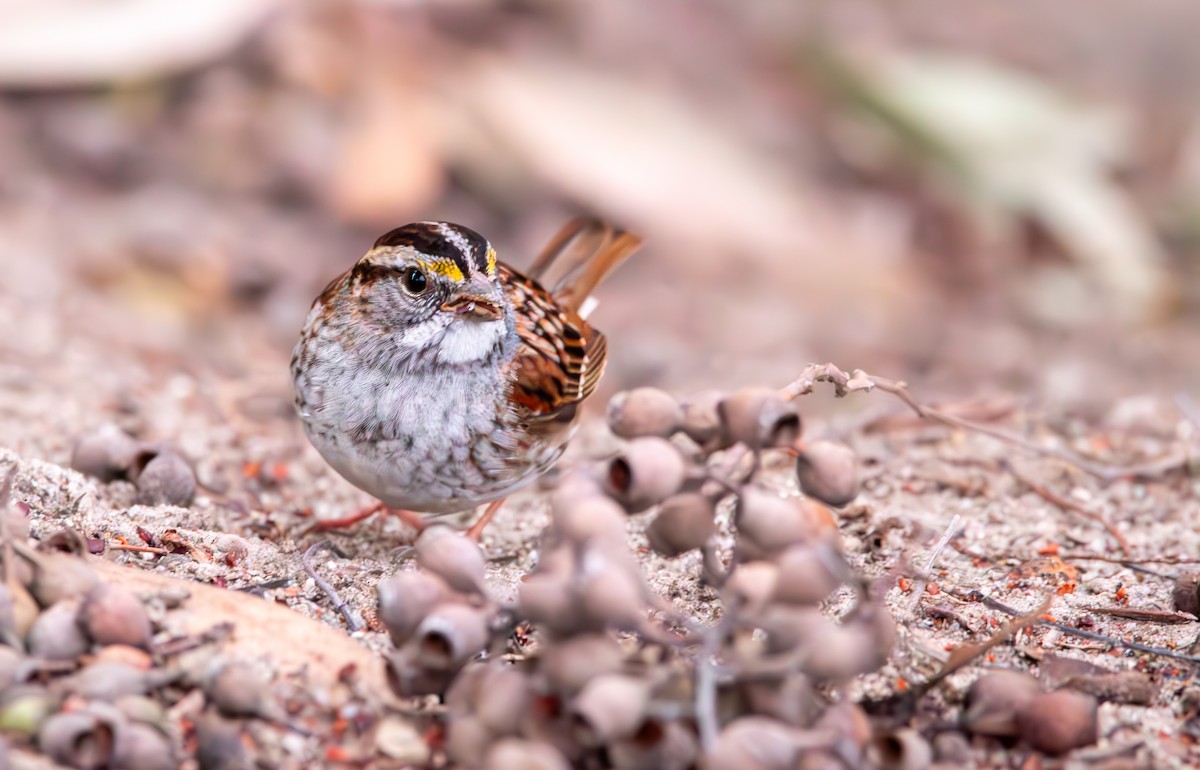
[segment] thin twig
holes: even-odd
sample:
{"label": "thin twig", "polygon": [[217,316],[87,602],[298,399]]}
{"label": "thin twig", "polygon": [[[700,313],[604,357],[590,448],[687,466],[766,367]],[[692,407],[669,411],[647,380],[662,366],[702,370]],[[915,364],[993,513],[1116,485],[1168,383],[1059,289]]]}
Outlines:
{"label": "thin twig", "polygon": [[898,398],[919,416],[954,427],[982,434],[1017,446],[1035,455],[1059,459],[1107,482],[1126,477],[1156,475],[1181,465],[1187,459],[1186,454],[1177,452],[1151,462],[1135,466],[1113,466],[1095,462],[1067,450],[1039,445],[1019,435],[1001,428],[954,415],[920,403],[912,396],[904,382],[891,380],[858,370],[848,375],[833,364],[809,364],[799,377],[783,389],[784,396],[794,398],[811,393],[816,382],[827,382],[834,385],[836,395],[840,397],[852,392],[869,391],[877,388]]}
{"label": "thin twig", "polygon": [[927,586],[927,582],[937,560],[942,552],[957,533],[959,523],[962,515],[956,513],[932,551],[923,570],[919,574],[913,590],[911,604],[908,611],[915,614]]}
{"label": "thin twig", "polygon": [[1101,515],[1076,502],[1061,496],[1035,481],[1025,476],[1010,465],[1009,471],[1013,477],[1030,488],[1034,493],[1062,509],[1068,511],[1073,512],[1100,525],[1117,543],[1118,547],[1122,553],[1129,554],[1131,547],[1126,538],[1110,523]]}
{"label": "thin twig", "polygon": [[4,584],[10,591],[14,589],[15,574],[13,566],[13,550],[9,532],[9,510],[11,502],[11,490],[16,470],[15,463],[6,470],[3,480],[0,484],[0,541],[3,545],[3,576]]}
{"label": "thin twig", "polygon": [[366,626],[358,613],[345,602],[334,588],[317,573],[312,561],[317,552],[331,545],[330,541],[324,540],[315,544],[306,550],[302,558],[302,564],[305,572],[326,595],[344,619],[352,634],[360,630]]}
{"label": "thin twig", "polygon": [[[1069,626],[1052,620],[1042,619],[1038,624],[1053,628],[1065,634],[1100,642],[1122,648],[1190,663],[1196,665],[1200,665],[1200,657],[1188,655],[1167,649],[1153,647]],[[1021,612],[977,591],[962,591],[943,585],[942,590],[962,601],[976,601],[991,609],[1013,616],[1020,616]]]}
{"label": "thin twig", "polygon": [[700,738],[701,745],[706,752],[711,750],[715,744],[720,730],[717,703],[717,680],[715,659],[730,628],[729,617],[725,616],[704,634],[702,646],[695,661],[695,699],[696,723]]}
{"label": "thin twig", "polygon": [[169,549],[145,545],[138,545],[116,542],[106,542],[105,547],[110,550],[125,551],[143,553],[150,553],[164,555],[172,553]]}

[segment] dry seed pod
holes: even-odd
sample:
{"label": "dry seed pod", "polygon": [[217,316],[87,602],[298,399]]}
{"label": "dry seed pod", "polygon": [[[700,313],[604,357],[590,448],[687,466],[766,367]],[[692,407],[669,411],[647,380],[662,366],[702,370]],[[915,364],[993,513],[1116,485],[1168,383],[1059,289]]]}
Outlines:
{"label": "dry seed pod", "polygon": [[59,700],[41,687],[33,685],[14,685],[0,692],[0,732],[22,738],[32,738],[46,718],[58,710]]}
{"label": "dry seed pod", "polygon": [[655,437],[643,437],[628,442],[623,451],[609,461],[606,475],[607,491],[631,513],[641,512],[679,491],[684,481],[686,470],[684,459],[678,450],[667,440]]}
{"label": "dry seed pod", "polygon": [[1200,618],[1200,573],[1192,572],[1185,572],[1176,578],[1172,593],[1175,609],[1187,613]]}
{"label": "dry seed pod", "polygon": [[452,589],[465,593],[482,594],[486,569],[486,562],[478,544],[469,538],[443,525],[431,525],[422,532],[415,544],[417,564],[442,578]]}
{"label": "dry seed pod", "polygon": [[725,399],[727,394],[712,389],[694,394],[682,403],[682,421],[681,428],[686,435],[702,447],[706,447],[713,443],[721,436],[721,421],[718,410],[720,402]]}
{"label": "dry seed pod", "polygon": [[149,649],[153,632],[150,620],[145,608],[137,596],[124,587],[100,583],[89,593],[83,604],[80,616],[80,622],[92,640],[99,645],[121,644],[144,649]]}
{"label": "dry seed pod", "polygon": [[482,770],[488,766],[483,761],[489,748],[497,738],[479,718],[469,714],[451,718],[446,726],[445,751],[448,758],[460,767]]}
{"label": "dry seed pod", "polygon": [[448,597],[449,589],[441,579],[429,573],[418,571],[405,571],[396,573],[377,584],[377,616],[386,628],[393,644],[398,647],[405,643],[436,604]]}
{"label": "dry seed pod", "polygon": [[794,445],[801,435],[801,420],[793,404],[776,390],[768,388],[746,388],[721,401],[718,406],[718,413],[721,423],[722,443],[728,447],[741,442],[753,450],[788,447]]}
{"label": "dry seed pod", "polygon": [[117,698],[113,703],[114,707],[129,721],[142,723],[153,727],[166,734],[170,731],[172,722],[165,707],[152,697],[136,695],[128,695]]}
{"label": "dry seed pod", "polygon": [[826,708],[814,725],[815,728],[833,732],[843,751],[849,754],[857,755],[864,751],[872,733],[871,722],[860,705],[847,701],[841,701]]}
{"label": "dry seed pod", "polygon": [[728,608],[735,608],[751,616],[756,616],[764,610],[774,594],[779,577],[779,568],[771,561],[750,561],[739,563],[734,567],[721,591],[722,603]]}
{"label": "dry seed pod", "polygon": [[25,638],[40,612],[37,602],[29,591],[19,583],[13,583],[8,588],[9,595],[11,600],[16,633],[17,637],[16,644],[21,645],[21,639]]}
{"label": "dry seed pod", "polygon": [[25,660],[22,654],[12,647],[6,646],[0,646],[0,693],[15,684],[18,679]]}
{"label": "dry seed pod", "polygon": [[554,747],[538,741],[507,738],[497,742],[487,754],[484,766],[491,770],[570,770],[570,766],[566,758]]}
{"label": "dry seed pod", "polygon": [[665,722],[654,718],[645,722],[640,730],[631,738],[616,742],[607,747],[607,754],[614,770],[688,770],[694,767],[698,753],[697,739],[694,731],[677,720]]}
{"label": "dry seed pod", "polygon": [[808,646],[811,639],[829,637],[828,629],[834,627],[833,621],[823,616],[818,608],[782,605],[770,605],[763,610],[757,619],[756,625],[766,634],[766,650],[771,654],[790,652],[801,645]]}
{"label": "dry seed pod", "polygon": [[31,656],[47,660],[73,660],[87,652],[89,646],[88,641],[78,624],[80,604],[75,600],[63,600],[43,611],[31,628],[26,641]]}
{"label": "dry seed pod", "polygon": [[1024,710],[1041,691],[1041,686],[1037,679],[1024,672],[1003,670],[987,673],[975,681],[967,691],[964,710],[961,717],[962,725],[971,733],[1000,737],[1016,736],[1018,732],[1016,717],[1018,713]]}
{"label": "dry seed pod", "polygon": [[154,680],[147,672],[119,663],[96,662],[89,665],[65,680],[65,686],[70,693],[89,699],[112,701],[120,697],[130,695],[142,695],[149,691]]}
{"label": "dry seed pod", "polygon": [[700,547],[715,533],[715,508],[710,497],[697,493],[680,493],[666,499],[646,529],[646,535],[650,545],[655,551],[666,557],[676,557]]}
{"label": "dry seed pod", "polygon": [[670,394],[653,387],[641,387],[615,394],[607,404],[607,421],[612,432],[619,437],[629,439],[644,436],[668,437],[679,428],[683,417],[680,405]]}
{"label": "dry seed pod", "polygon": [[607,495],[596,494],[572,500],[558,499],[552,506],[553,530],[562,541],[577,544],[583,544],[593,540],[615,543],[624,548],[626,541],[626,527],[627,517],[623,509]]}
{"label": "dry seed pod", "polygon": [[134,481],[138,489],[138,502],[154,506],[163,504],[183,507],[188,507],[192,502],[196,492],[196,479],[194,471],[189,463],[174,451],[168,450],[157,451],[152,449],[141,452],[135,460],[134,466],[136,471]]}
{"label": "dry seed pod", "polygon": [[47,607],[65,599],[84,599],[100,581],[98,576],[83,558],[63,553],[35,553],[34,575],[30,590],[33,596],[42,607]]}
{"label": "dry seed pod", "polygon": [[836,530],[836,524],[826,510],[809,500],[797,497],[785,498],[756,486],[747,486],[740,491],[735,512],[736,534],[739,556],[751,559],[772,557],[794,544],[829,538]]}
{"label": "dry seed pod", "polygon": [[108,720],[86,711],[53,714],[42,722],[37,733],[38,748],[55,761],[80,770],[99,770],[110,765],[113,752],[115,726]]}
{"label": "dry seed pod", "polygon": [[817,626],[804,642],[803,670],[815,679],[839,681],[878,669],[885,663],[895,640],[895,623],[888,611],[875,607],[861,605],[854,616],[838,625],[828,624]]}
{"label": "dry seed pod", "polygon": [[486,615],[482,610],[462,604],[443,603],[434,608],[419,625],[416,634],[410,643],[414,645],[416,662],[423,668],[432,671],[457,670],[482,651],[488,642],[489,634]]}
{"label": "dry seed pod", "polygon": [[970,764],[973,751],[969,741],[963,733],[955,731],[944,731],[936,734],[933,738],[933,746],[936,760],[940,763],[965,766]]}
{"label": "dry seed pod", "polygon": [[859,466],[857,454],[847,446],[827,441],[815,441],[804,446],[797,456],[797,473],[801,490],[807,495],[832,506],[839,507],[846,505],[859,494]]}
{"label": "dry seed pod", "polygon": [[242,661],[230,661],[219,665],[207,678],[204,684],[205,693],[209,700],[222,714],[232,717],[242,717],[265,716],[272,710],[268,702],[270,681],[261,668]]}
{"label": "dry seed pod", "polygon": [[175,770],[180,766],[170,742],[163,733],[151,726],[134,722],[118,725],[112,752],[111,767],[121,770]]}
{"label": "dry seed pod", "polygon": [[808,677],[801,673],[795,672],[778,681],[747,682],[742,688],[751,711],[759,715],[772,717],[792,726],[802,727],[810,724],[820,710],[820,702]]}
{"label": "dry seed pod", "polygon": [[429,743],[409,720],[395,716],[388,716],[380,720],[375,729],[375,748],[384,756],[406,767],[427,767],[431,760],[432,750]]}
{"label": "dry seed pod", "polygon": [[1061,690],[1053,692],[1039,694],[1022,710],[1017,713],[1016,720],[1021,738],[1036,750],[1056,756],[1078,748],[1094,744],[1098,739],[1098,700],[1093,696],[1069,690]]}
{"label": "dry seed pod", "polygon": [[242,739],[240,724],[223,719],[211,712],[204,712],[196,721],[196,758],[202,770],[251,770],[256,764],[248,754],[246,746]]}
{"label": "dry seed pod", "polygon": [[616,674],[611,674],[598,677],[587,683],[573,700],[570,709],[576,720],[576,731],[580,741],[586,746],[597,746],[633,736],[643,724],[649,703],[649,686],[647,682],[638,678]]}
{"label": "dry seed pod", "polygon": [[799,752],[799,746],[795,730],[774,720],[756,716],[738,718],[726,726],[722,731],[712,749],[706,753],[703,766],[707,770],[791,770]]}
{"label": "dry seed pod", "polygon": [[453,669],[431,671],[423,667],[417,659],[418,651],[410,644],[385,657],[385,671],[387,684],[394,693],[403,698],[431,695],[440,695],[445,692],[457,671]]}
{"label": "dry seed pod", "polygon": [[571,576],[548,572],[539,572],[527,576],[518,587],[518,610],[521,617],[539,625],[556,634],[570,634],[580,629],[584,624],[583,614],[572,587]]}
{"label": "dry seed pod", "polygon": [[616,640],[604,633],[594,633],[574,636],[546,647],[542,652],[540,668],[552,692],[567,697],[574,695],[589,681],[604,674],[616,673],[620,670],[625,656]]}
{"label": "dry seed pod", "polygon": [[929,743],[915,729],[903,728],[877,736],[872,741],[868,750],[868,755],[880,770],[924,770],[929,767],[933,760],[933,751]]}
{"label": "dry seed pod", "polygon": [[644,585],[640,575],[635,575],[614,561],[593,551],[585,555],[578,587],[578,601],[585,621],[593,628],[612,627],[626,630],[638,628],[645,615]]}
{"label": "dry seed pod", "polygon": [[69,467],[105,482],[127,478],[132,467],[139,448],[135,439],[113,424],[104,424],[94,431],[81,437],[74,446]]}
{"label": "dry seed pod", "polygon": [[807,605],[819,604],[835,590],[842,582],[829,570],[828,561],[842,558],[833,549],[822,545],[797,544],[790,547],[773,560],[778,569],[778,578],[771,598],[775,601],[788,604]]}
{"label": "dry seed pod", "polygon": [[516,734],[530,709],[533,696],[528,679],[522,671],[508,664],[493,662],[486,662],[470,665],[460,672],[446,694],[445,701],[448,710],[455,715],[471,714],[483,722],[495,736]]}

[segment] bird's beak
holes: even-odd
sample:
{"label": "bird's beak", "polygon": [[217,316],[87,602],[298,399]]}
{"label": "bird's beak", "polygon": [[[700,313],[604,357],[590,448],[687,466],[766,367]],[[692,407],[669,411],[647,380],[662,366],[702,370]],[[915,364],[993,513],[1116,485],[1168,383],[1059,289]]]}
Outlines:
{"label": "bird's beak", "polygon": [[495,321],[503,318],[503,311],[495,295],[495,290],[489,286],[475,286],[469,285],[463,287],[463,291],[459,292],[442,304],[441,309],[447,312],[451,312],[463,317],[479,321]]}

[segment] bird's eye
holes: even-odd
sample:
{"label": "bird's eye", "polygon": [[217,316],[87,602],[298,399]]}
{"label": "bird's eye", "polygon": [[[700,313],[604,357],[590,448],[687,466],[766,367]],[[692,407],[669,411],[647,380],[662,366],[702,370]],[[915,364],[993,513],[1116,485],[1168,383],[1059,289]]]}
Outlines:
{"label": "bird's eye", "polygon": [[402,282],[404,287],[407,292],[413,295],[420,295],[427,289],[427,279],[425,274],[418,268],[410,268],[402,275]]}

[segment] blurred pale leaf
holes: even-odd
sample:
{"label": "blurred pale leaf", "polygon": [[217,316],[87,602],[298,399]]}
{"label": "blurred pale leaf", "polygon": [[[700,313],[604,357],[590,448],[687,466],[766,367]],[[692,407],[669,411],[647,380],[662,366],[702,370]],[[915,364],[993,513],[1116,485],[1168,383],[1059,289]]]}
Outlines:
{"label": "blurred pale leaf", "polygon": [[507,152],[518,154],[542,178],[570,195],[630,225],[643,225],[697,240],[740,247],[743,251],[809,249],[821,240],[813,237],[815,222],[798,182],[741,138],[720,128],[720,121],[680,101],[674,94],[646,83],[607,77],[567,61],[519,61],[492,59],[482,62],[457,87],[457,93]]}
{"label": "blurred pale leaf", "polygon": [[440,150],[434,136],[433,119],[424,107],[426,101],[420,92],[394,86],[387,88],[379,87],[370,89],[364,94],[360,108],[344,129],[341,152],[331,183],[331,201],[335,210],[345,219],[367,224],[392,224],[401,219],[418,214],[442,192],[444,176]]}
{"label": "blurred pale leaf", "polygon": [[981,217],[1027,216],[1047,229],[1087,270],[1126,320],[1140,320],[1161,313],[1172,295],[1163,264],[1165,258],[1144,217],[1111,177],[1112,168],[1127,154],[1124,127],[1113,113],[1081,106],[1034,78],[979,61],[941,56],[895,56],[868,62],[822,54],[814,59],[835,93],[868,119],[908,162],[932,171],[955,188]]}
{"label": "blurred pale leaf", "polygon": [[264,22],[281,0],[206,0],[202,2],[173,2],[169,0],[10,0],[0,3],[0,85],[25,87],[76,87],[158,77],[197,66],[225,54]]}

